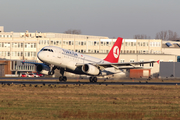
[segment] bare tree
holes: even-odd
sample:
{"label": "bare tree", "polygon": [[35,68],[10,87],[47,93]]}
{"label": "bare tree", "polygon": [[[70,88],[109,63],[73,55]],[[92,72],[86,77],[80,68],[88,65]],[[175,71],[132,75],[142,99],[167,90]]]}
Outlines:
{"label": "bare tree", "polygon": [[150,36],[149,36],[142,34],[141,35],[139,34],[135,35],[134,34],[134,39],[150,39]]}
{"label": "bare tree", "polygon": [[166,31],[161,31],[157,33],[156,34],[156,38],[155,36],[156,39],[169,40],[174,40],[178,39],[178,37],[177,33],[170,30]]}
{"label": "bare tree", "polygon": [[70,34],[81,34],[81,30],[72,30],[70,29],[66,31],[63,33]]}

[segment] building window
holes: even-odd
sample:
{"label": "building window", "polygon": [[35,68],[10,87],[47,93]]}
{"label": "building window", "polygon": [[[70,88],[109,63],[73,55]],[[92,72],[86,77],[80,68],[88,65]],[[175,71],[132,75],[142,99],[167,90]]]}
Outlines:
{"label": "building window", "polygon": [[75,41],[75,45],[78,45],[78,41]]}
{"label": "building window", "polygon": [[145,46],[145,42],[143,42],[143,46]]}
{"label": "building window", "polygon": [[69,41],[69,45],[71,45],[71,41]]}
{"label": "building window", "polygon": [[30,56],[30,52],[28,52],[28,58]]}
{"label": "building window", "polygon": [[80,45],[84,45],[83,42],[80,42]]}
{"label": "building window", "polygon": [[25,43],[25,48],[27,48],[27,43]]}
{"label": "building window", "polygon": [[130,59],[130,62],[134,62],[134,59]]}
{"label": "building window", "polygon": [[103,42],[101,42],[101,46],[103,46]]}
{"label": "building window", "polygon": [[23,52],[21,52],[21,56],[23,56]]}
{"label": "building window", "polygon": [[109,46],[109,42],[106,42],[106,46]]}
{"label": "building window", "polygon": [[21,43],[18,43],[18,48],[22,47],[21,46]]}
{"label": "building window", "polygon": [[15,56],[18,56],[18,52],[16,50],[15,52]]}
{"label": "building window", "polygon": [[65,41],[63,41],[63,45],[65,45]]}
{"label": "building window", "polygon": [[124,63],[124,59],[122,59],[121,58],[120,63]]}
{"label": "building window", "polygon": [[20,56],[20,52],[18,52],[17,55]]}
{"label": "building window", "polygon": [[94,42],[94,46],[96,46],[97,45],[95,40]]}
{"label": "building window", "polygon": [[46,44],[46,40],[44,40],[44,44]]}
{"label": "building window", "polygon": [[31,44],[31,48],[34,48],[34,44],[32,42]]}
{"label": "building window", "polygon": [[34,48],[36,48],[36,43],[34,43]]}
{"label": "building window", "polygon": [[69,45],[68,41],[66,41],[66,45]]}
{"label": "building window", "polygon": [[10,52],[8,52],[8,56],[10,56]]}
{"label": "building window", "polygon": [[21,43],[21,48],[23,48],[23,43]]}

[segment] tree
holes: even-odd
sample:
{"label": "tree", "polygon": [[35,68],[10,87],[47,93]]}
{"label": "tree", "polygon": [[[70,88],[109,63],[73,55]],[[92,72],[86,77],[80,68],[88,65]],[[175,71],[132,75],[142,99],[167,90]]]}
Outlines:
{"label": "tree", "polygon": [[164,31],[161,31],[157,33],[156,34],[156,38],[155,36],[156,39],[169,40],[174,40],[178,39],[178,37],[177,33],[170,30],[166,31],[168,30]]}
{"label": "tree", "polygon": [[81,34],[81,30],[72,30],[70,29],[64,32],[66,34]]}
{"label": "tree", "polygon": [[136,35],[134,35],[134,39],[150,39],[150,36],[147,37],[147,35],[141,34],[142,35],[138,34]]}

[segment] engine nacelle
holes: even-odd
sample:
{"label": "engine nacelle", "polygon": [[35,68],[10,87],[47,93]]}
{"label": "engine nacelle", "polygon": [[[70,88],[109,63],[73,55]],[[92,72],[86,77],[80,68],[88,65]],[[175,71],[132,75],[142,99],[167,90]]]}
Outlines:
{"label": "engine nacelle", "polygon": [[40,64],[36,66],[36,71],[39,73],[45,74],[46,75],[50,75],[48,74],[50,70],[50,67],[44,64]]}
{"label": "engine nacelle", "polygon": [[84,64],[82,67],[82,71],[87,74],[92,75],[98,75],[100,72],[100,70],[96,67],[90,64]]}

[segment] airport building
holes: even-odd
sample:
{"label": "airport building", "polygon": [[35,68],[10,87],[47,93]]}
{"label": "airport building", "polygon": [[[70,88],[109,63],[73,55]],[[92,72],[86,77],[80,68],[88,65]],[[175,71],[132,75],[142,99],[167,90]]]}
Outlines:
{"label": "airport building", "polygon": [[[111,39],[107,37],[103,36],[78,35],[74,34],[55,33],[27,32],[29,31],[21,32],[4,32],[4,27],[0,25],[0,59],[5,60],[5,59],[10,61],[10,69],[13,73],[19,71],[31,71],[35,70],[35,66],[30,65],[26,63],[26,68],[18,62],[23,60],[40,62],[37,57],[37,53],[45,46],[56,46],[71,50],[77,52],[86,54],[103,59],[105,58],[107,54],[110,50],[116,39]],[[159,60],[169,62],[177,62],[178,55],[179,55],[178,50],[178,46],[175,50],[169,47],[160,39],[123,39],[123,43],[121,49],[121,54],[118,62],[131,62],[142,61]],[[159,72],[159,65],[153,65],[149,64],[144,67],[152,68],[151,73],[154,74]],[[170,54],[172,53],[167,51],[174,50],[177,54]]]}

